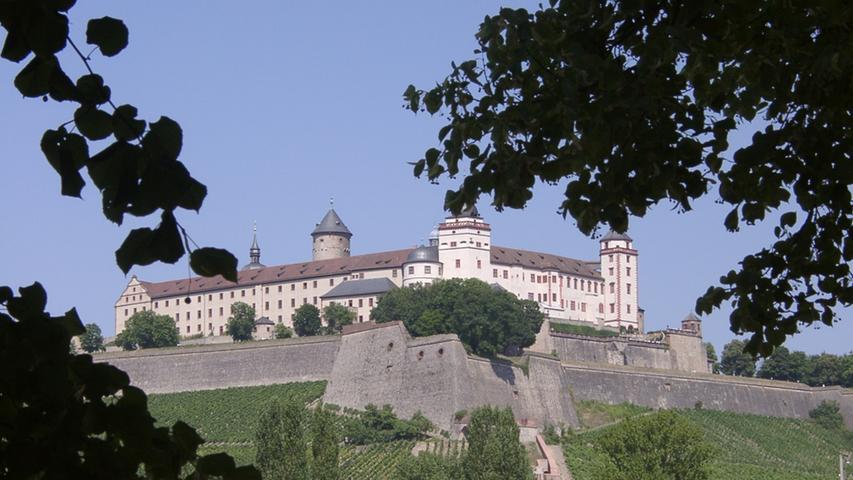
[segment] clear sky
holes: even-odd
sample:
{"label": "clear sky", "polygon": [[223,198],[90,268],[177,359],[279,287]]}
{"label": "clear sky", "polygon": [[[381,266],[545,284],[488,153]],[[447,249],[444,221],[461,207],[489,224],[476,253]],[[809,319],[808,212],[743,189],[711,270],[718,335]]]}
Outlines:
{"label": "clear sky", "polygon": [[[132,103],[148,121],[164,114],[180,122],[184,131],[183,162],[210,190],[201,213],[185,212],[178,217],[198,243],[228,248],[246,263],[253,221],[257,221],[263,262],[269,265],[303,261],[311,257],[310,231],[326,212],[330,198],[353,234],[353,255],[407,247],[423,242],[434,224],[443,219],[442,202],[445,190],[455,182],[433,185],[413,177],[408,162],[417,160],[435,141],[440,121],[403,110],[401,94],[410,83],[427,88],[450,72],[450,61],[471,58],[475,32],[484,15],[497,11],[501,4],[490,1],[380,2],[160,2],[122,2],[89,0],[71,9],[72,37],[84,45],[86,20],[107,15],[125,20],[130,30],[130,47],[112,60],[94,54],[93,68],[107,80],[117,104]],[[116,227],[101,216],[99,193],[89,184],[80,200],[59,196],[60,180],[39,151],[40,134],[72,118],[71,106],[22,98],[11,84],[21,65],[0,60],[0,152],[5,168],[0,197],[3,201],[0,285],[21,286],[40,280],[49,291],[49,309],[59,313],[75,305],[85,322],[97,322],[108,336],[114,333],[113,304],[129,279],[115,265],[113,253],[133,226],[156,225],[157,217]],[[709,198],[682,216],[663,203],[643,219],[633,219],[629,232],[639,250],[640,302],[645,309],[647,330],[675,326],[692,308],[697,297],[741,259],[771,241],[773,223],[762,224],[731,235],[721,225],[727,210]],[[485,197],[478,207],[493,227],[493,243],[587,259],[597,258],[598,243],[579,234],[572,222],[556,214],[563,187],[540,186],[526,210],[496,213]],[[847,309],[837,327],[809,328],[788,342],[790,347],[813,353],[850,351],[853,344],[853,322]],[[728,330],[728,308],[704,318],[705,335],[718,349],[734,335]],[[134,269],[131,274],[155,282],[187,275],[187,262]],[[60,59],[73,79],[84,72],[81,61],[67,54]],[[539,2],[505,2],[532,9]]]}

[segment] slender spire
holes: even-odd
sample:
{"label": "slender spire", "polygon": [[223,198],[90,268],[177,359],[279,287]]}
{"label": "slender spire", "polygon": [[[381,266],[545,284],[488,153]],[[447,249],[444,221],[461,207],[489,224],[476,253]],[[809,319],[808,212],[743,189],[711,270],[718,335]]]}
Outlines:
{"label": "slender spire", "polygon": [[251,246],[249,252],[250,263],[243,268],[244,270],[256,268],[262,268],[265,266],[260,263],[261,250],[258,243],[257,238],[257,231],[256,222],[254,222],[253,227],[253,238]]}

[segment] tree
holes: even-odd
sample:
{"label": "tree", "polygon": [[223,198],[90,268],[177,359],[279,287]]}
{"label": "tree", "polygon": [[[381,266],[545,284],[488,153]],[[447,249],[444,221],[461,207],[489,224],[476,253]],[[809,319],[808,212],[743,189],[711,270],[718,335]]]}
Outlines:
{"label": "tree", "polygon": [[843,366],[841,358],[836,355],[825,353],[809,357],[809,359],[804,374],[803,381],[809,385],[813,386],[836,385],[841,385],[842,370]]}
{"label": "tree", "polygon": [[[847,57],[853,34],[846,26],[853,17],[853,4],[846,2],[815,5],[765,1],[748,5],[739,3],[584,0],[552,0],[535,12],[505,8],[483,20],[477,33],[476,57],[453,66],[447,78],[426,92],[410,85],[403,94],[407,109],[441,115],[447,122],[438,132],[439,148],[430,148],[414,165],[414,175],[436,183],[441,177],[463,175],[459,188],[446,191],[445,208],[457,213],[487,193],[496,209],[526,207],[537,181],[566,187],[559,212],[573,218],[582,233],[593,235],[605,224],[617,232],[627,231],[630,215],[641,217],[662,200],[672,203],[682,212],[690,211],[694,201],[716,190],[718,202],[732,207],[723,224],[731,232],[763,220],[770,214],[781,213],[768,247],[746,257],[696,302],[696,312],[708,313],[728,300],[733,306],[729,325],[735,334],[750,334],[747,350],[767,356],[801,325],[838,322],[837,307],[853,305],[853,279],[849,265],[853,259],[850,145],[853,63],[838,60]],[[749,144],[730,152],[729,133],[754,120],[757,130]]]}
{"label": "tree", "polygon": [[754,376],[755,372],[755,360],[750,354],[745,352],[745,342],[741,340],[732,340],[724,346],[719,368],[720,372],[727,375],[744,376]]}
{"label": "tree", "polygon": [[356,313],[340,303],[332,303],[323,309],[323,317],[326,321],[327,327],[329,333],[339,333],[342,329],[343,326],[352,324],[356,317]]}
{"label": "tree", "polygon": [[796,351],[791,353],[785,346],[780,346],[768,357],[763,362],[757,376],[763,378],[796,382],[802,381],[805,374],[808,363],[808,357],[802,352]]}
{"label": "tree", "polygon": [[179,335],[178,330],[173,319],[165,315],[159,315],[149,310],[134,313],[126,322],[124,330],[117,335],[115,341],[116,345],[126,350],[167,347],[177,345],[179,341]]}
{"label": "tree", "polygon": [[284,448],[282,441],[282,406],[276,401],[271,401],[262,412],[258,420],[258,426],[256,430],[254,443],[256,448],[255,464],[264,479],[269,480],[282,478],[283,464],[286,460]]}
{"label": "tree", "polygon": [[80,342],[80,348],[84,351],[88,353],[105,350],[104,344],[104,340],[101,329],[97,324],[89,323],[84,326],[85,332],[78,337]]}
{"label": "tree", "polygon": [[536,303],[528,300],[521,300],[506,291],[496,289],[477,279],[452,279],[436,282],[430,285],[418,285],[392,290],[383,296],[371,313],[371,318],[378,322],[401,320],[413,336],[423,336],[446,333],[456,333],[468,349],[481,356],[492,357],[498,353],[513,351],[533,344],[544,318]]}
{"label": "tree", "polygon": [[293,398],[287,398],[283,404],[281,411],[283,458],[281,465],[281,478],[291,480],[308,480],[310,476],[307,454],[308,449],[306,437],[307,420],[308,416],[304,405]]}
{"label": "tree", "polygon": [[809,417],[817,423],[825,428],[832,430],[842,430],[844,426],[843,420],[838,403],[834,401],[829,401],[823,400],[818,406],[809,412]]}
{"label": "tree", "polygon": [[711,446],[705,442],[702,430],[674,411],[662,411],[651,415],[627,418],[617,426],[605,432],[599,439],[597,443],[610,457],[620,474],[620,478],[627,480],[703,480],[708,478],[707,466],[714,452]]}
{"label": "tree", "polygon": [[471,415],[471,421],[466,435],[469,447],[462,462],[462,467],[467,480],[529,479],[533,477],[531,467],[528,462],[526,451],[519,441],[519,430],[511,410],[486,406],[474,410]]}
{"label": "tree", "polygon": [[320,405],[314,412],[312,419],[312,438],[311,449],[312,453],[311,478],[318,480],[337,480],[340,474],[339,469],[339,434],[335,416],[332,411]]}
{"label": "tree", "polygon": [[706,355],[708,360],[711,364],[713,373],[719,373],[719,367],[718,358],[713,344],[709,342],[705,342],[704,344],[706,351]]}
{"label": "tree", "polygon": [[231,307],[231,315],[227,321],[226,330],[227,334],[230,335],[235,342],[252,341],[252,336],[255,325],[255,308],[243,302],[235,302]]}
{"label": "tree", "polygon": [[277,323],[274,330],[275,338],[280,339],[291,338],[293,335],[293,330],[288,327],[282,323]]}
{"label": "tree", "polygon": [[312,336],[319,335],[322,328],[319,309],[313,305],[309,304],[304,304],[296,310],[293,323],[295,332],[299,336]]}
{"label": "tree", "polygon": [[[130,385],[127,374],[109,364],[93,363],[90,355],[69,355],[70,338],[86,332],[74,309],[54,318],[44,311],[47,295],[40,283],[19,289],[19,297],[8,287],[0,287],[0,303],[7,313],[0,313],[0,357],[4,366],[0,378],[0,395],[4,400],[4,426],[0,441],[0,471],[10,478],[166,478],[215,476],[229,479],[258,478],[253,467],[236,467],[232,458],[222,453],[199,457],[197,450],[203,439],[188,425],[178,421],[171,428],[157,427],[147,410],[145,393]],[[161,211],[159,227],[133,229],[116,252],[116,262],[126,274],[133,265],[145,265],[158,261],[174,263],[189,249],[189,237],[173,213],[179,208],[199,210],[207,189],[192,177],[178,159],[183,137],[179,124],[164,116],[150,124],[137,118],[137,109],[129,104],[115,106],[110,89],[92,69],[88,59],[97,51],[108,58],[117,54],[128,44],[128,30],[122,21],[107,17],[87,21],[86,42],[94,47],[87,57],[73,41],[82,33],[70,31],[67,13],[76,1],[40,2],[13,0],[0,3],[0,26],[6,33],[0,57],[13,62],[29,61],[13,82],[23,96],[79,105],[72,120],[43,134],[41,148],[49,164],[60,174],[62,195],[80,197],[85,181],[80,173],[83,166],[101,194],[104,217],[120,225],[126,214],[144,218]],[[203,277],[219,275],[236,282],[237,258],[224,250],[207,247],[190,252],[190,267]],[[89,72],[72,83],[56,55],[70,45]],[[87,142],[110,138],[116,141],[92,156]],[[143,346],[125,334],[126,346]],[[111,114],[101,108],[109,104]]]}

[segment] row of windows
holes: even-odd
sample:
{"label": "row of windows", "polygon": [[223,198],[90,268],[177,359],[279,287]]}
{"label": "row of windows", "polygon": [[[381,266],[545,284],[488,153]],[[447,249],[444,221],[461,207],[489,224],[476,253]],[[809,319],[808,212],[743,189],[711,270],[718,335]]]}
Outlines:
{"label": "row of windows", "polygon": [[[615,306],[614,302],[609,304],[610,312],[611,314],[615,314]],[[626,304],[626,313],[631,315],[632,311],[631,306],[630,304]]]}
{"label": "row of windows", "polygon": [[[631,276],[631,267],[626,267],[626,274],[627,276]],[[614,267],[609,267],[609,275],[612,276],[614,275]]]}
{"label": "row of windows", "polygon": [[[614,261],[614,256],[615,255],[612,254],[608,255],[608,261],[609,263],[613,263]],[[630,263],[631,259],[631,256],[629,255],[625,255],[625,261],[626,263]]]}
{"label": "row of windows", "polygon": [[[611,294],[615,294],[615,282],[610,282],[609,286],[609,290]],[[626,284],[626,292],[629,296],[630,295],[632,291],[632,286],[630,283]]]}
{"label": "row of windows", "polygon": [[[423,266],[424,274],[428,275],[432,274],[432,270],[430,265]],[[407,270],[409,275],[414,275],[415,273],[415,266],[409,266]],[[438,275],[442,275],[443,274],[443,270],[441,266],[439,266],[438,271]],[[393,276],[396,277],[396,270],[393,270]]]}

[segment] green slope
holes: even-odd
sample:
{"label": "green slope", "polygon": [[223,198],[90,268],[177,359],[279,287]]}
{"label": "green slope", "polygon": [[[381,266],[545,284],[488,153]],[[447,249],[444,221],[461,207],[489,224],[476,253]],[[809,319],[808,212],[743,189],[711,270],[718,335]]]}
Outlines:
{"label": "green slope", "polygon": [[[849,432],[831,431],[805,420],[780,418],[706,410],[679,410],[680,413],[695,423],[704,431],[706,439],[717,448],[718,452],[711,465],[711,479],[718,480],[812,480],[837,478],[838,453],[842,450],[853,450],[853,435]],[[607,476],[601,467],[607,464],[606,458],[595,447],[595,438],[611,426],[602,429],[578,434],[564,449],[566,460],[576,480],[597,480]]]}

